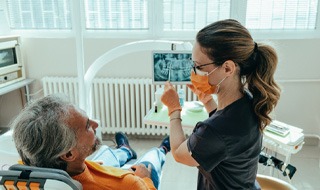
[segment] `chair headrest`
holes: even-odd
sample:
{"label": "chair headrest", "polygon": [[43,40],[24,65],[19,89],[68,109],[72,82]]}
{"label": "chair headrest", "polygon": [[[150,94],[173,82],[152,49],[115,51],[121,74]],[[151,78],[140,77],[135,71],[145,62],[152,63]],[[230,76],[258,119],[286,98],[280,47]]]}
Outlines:
{"label": "chair headrest", "polygon": [[17,187],[16,185],[20,182],[24,182],[24,183],[28,188],[32,184],[36,183],[40,187],[44,189],[48,189],[52,190],[56,189],[59,190],[63,189],[78,190],[82,190],[82,185],[77,181],[72,179],[68,174],[68,173],[62,170],[50,168],[43,168],[16,164],[10,167],[9,170],[4,170],[0,171],[0,186]]}

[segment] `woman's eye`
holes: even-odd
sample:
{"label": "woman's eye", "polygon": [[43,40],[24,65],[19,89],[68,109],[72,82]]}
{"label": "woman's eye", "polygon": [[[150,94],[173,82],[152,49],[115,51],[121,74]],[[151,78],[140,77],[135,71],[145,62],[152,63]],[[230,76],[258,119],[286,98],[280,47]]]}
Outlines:
{"label": "woman's eye", "polygon": [[87,130],[91,128],[91,123],[89,122],[86,127]]}

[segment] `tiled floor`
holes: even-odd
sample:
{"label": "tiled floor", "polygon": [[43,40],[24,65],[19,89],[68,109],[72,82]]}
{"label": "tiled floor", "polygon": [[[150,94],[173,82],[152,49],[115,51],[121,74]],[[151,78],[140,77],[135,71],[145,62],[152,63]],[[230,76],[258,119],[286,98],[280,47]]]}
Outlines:
{"label": "tiled floor", "polygon": [[[291,182],[298,190],[320,190],[320,168],[319,166],[320,150],[319,146],[313,145],[304,145],[301,151],[296,154],[292,155],[291,160],[291,165],[295,166],[297,170],[292,179]],[[195,190],[197,181],[197,168],[185,166],[174,161],[171,153],[169,153],[163,168],[163,172],[160,190]],[[148,150],[148,149],[159,145],[162,139],[152,140],[154,139],[143,139],[135,137],[129,136],[130,141],[130,145],[135,149],[138,154],[138,156],[141,155]],[[271,171],[271,167],[266,167],[259,163],[259,173],[266,175],[270,175]],[[286,181],[289,181],[282,174],[275,169],[274,172],[274,176],[275,176]],[[277,155],[277,158],[284,161],[284,157],[281,155]],[[106,142],[108,145],[112,144],[111,140]]]}

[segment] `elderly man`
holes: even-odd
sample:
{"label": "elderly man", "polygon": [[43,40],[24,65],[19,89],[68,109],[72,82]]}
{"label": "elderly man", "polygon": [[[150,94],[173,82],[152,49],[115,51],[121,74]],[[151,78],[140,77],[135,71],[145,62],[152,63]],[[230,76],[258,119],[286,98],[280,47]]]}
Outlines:
{"label": "elderly man", "polygon": [[85,159],[94,152],[99,149],[101,142],[95,135],[95,131],[98,126],[96,122],[88,118],[84,112],[60,96],[53,95],[44,97],[28,105],[16,118],[12,123],[14,142],[24,165],[53,168],[64,170],[74,179],[80,182],[84,189],[130,189],[134,190],[151,189],[158,187],[161,170],[165,160],[165,154],[170,151],[169,137],[164,139],[159,147],[152,149],[148,152],[134,165],[129,170],[113,167],[115,162],[118,162],[117,166],[121,166],[131,159],[137,157],[136,153],[130,146],[127,137],[122,132],[116,133],[116,137],[117,149],[113,150],[109,149],[105,156],[103,165]]}

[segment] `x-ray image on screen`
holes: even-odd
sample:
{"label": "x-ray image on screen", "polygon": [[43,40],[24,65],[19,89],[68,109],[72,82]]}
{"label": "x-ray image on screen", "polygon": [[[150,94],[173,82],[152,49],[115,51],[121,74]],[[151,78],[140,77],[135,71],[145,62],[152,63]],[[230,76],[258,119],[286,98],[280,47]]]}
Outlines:
{"label": "x-ray image on screen", "polygon": [[172,51],[168,52],[153,52],[153,82],[156,83],[163,84],[164,82],[169,81],[173,83],[190,83],[190,74],[193,64],[191,57],[192,59],[192,53],[188,51],[183,52],[179,52]]}
{"label": "x-ray image on screen", "polygon": [[14,58],[14,54],[13,49],[9,48],[11,49],[6,49],[0,50],[0,67],[3,67],[11,65],[16,63],[16,62]]}

